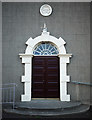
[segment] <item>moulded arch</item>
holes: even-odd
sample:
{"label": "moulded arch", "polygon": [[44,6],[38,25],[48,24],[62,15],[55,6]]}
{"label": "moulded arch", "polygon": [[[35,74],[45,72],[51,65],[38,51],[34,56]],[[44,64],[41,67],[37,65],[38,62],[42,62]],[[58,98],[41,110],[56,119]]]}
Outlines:
{"label": "moulded arch", "polygon": [[34,49],[36,45],[42,42],[49,42],[54,44],[57,48],[59,52],[59,54],[66,54],[66,50],[64,44],[66,43],[61,37],[58,39],[55,37],[48,34],[50,33],[46,32],[44,33],[42,33],[41,36],[39,36],[33,39],[31,38],[28,39],[26,43],[28,45],[25,51],[25,54],[32,54]]}

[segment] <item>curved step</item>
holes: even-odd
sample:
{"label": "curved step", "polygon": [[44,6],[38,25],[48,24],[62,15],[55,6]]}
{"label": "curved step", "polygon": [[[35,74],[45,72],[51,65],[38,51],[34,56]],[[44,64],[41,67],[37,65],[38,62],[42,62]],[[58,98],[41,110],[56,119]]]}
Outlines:
{"label": "curved step", "polygon": [[43,110],[41,109],[46,110],[44,109],[48,110],[47,109],[49,110],[52,109],[50,110],[54,109],[52,110],[57,109],[65,109],[77,107],[81,105],[81,102],[68,102],[54,101],[32,101],[30,102],[26,102],[16,103],[15,108],[20,109],[34,109]]}
{"label": "curved step", "polygon": [[44,110],[26,110],[28,111],[24,110],[12,109],[4,109],[4,111],[8,113],[20,115],[29,116],[57,116],[68,115],[82,113],[87,111],[88,109],[89,111],[89,106],[87,105],[80,105],[79,107],[68,109],[62,109],[64,110],[60,109],[58,111],[56,110],[57,111],[51,110],[47,111],[49,110],[42,111]]}

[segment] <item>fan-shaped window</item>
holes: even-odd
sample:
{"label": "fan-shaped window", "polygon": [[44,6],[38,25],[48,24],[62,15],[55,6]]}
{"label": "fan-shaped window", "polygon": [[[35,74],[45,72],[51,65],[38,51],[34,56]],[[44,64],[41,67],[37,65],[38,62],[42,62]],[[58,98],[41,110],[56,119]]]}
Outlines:
{"label": "fan-shaped window", "polygon": [[36,47],[33,52],[34,55],[55,55],[59,53],[56,47],[50,43],[42,43]]}

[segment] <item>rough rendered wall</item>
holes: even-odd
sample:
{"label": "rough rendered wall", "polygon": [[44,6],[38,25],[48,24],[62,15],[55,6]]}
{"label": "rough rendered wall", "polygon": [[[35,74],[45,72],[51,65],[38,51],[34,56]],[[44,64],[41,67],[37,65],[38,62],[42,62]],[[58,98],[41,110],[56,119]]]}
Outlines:
{"label": "rough rendered wall", "polygon": [[[44,22],[47,24],[48,30],[53,36],[59,37],[61,36],[66,42],[66,48],[68,53],[72,53],[73,57],[71,58],[71,62],[68,66],[68,73],[71,77],[71,81],[83,82],[90,83],[90,54],[90,3],[78,3],[74,2],[76,3],[47,3],[51,5],[53,9],[53,13],[48,17],[44,17],[40,15],[39,10],[40,6],[44,3],[3,3],[3,83],[9,83],[9,82],[18,84],[17,85],[16,94],[16,101],[20,101],[20,95],[23,94],[23,83],[21,83],[21,81],[20,76],[23,75],[24,71],[23,65],[21,64],[21,60],[18,55],[20,53],[24,53],[24,51],[26,47],[25,43],[28,39],[29,37],[33,37],[33,38],[41,34],[41,26],[42,28]],[[68,83],[68,92],[71,96],[71,100],[81,100],[85,102],[90,99],[89,98],[89,86],[83,85],[76,85],[72,83]]]}
{"label": "rough rendered wall", "polygon": [[[1,89],[2,85],[2,2],[0,0],[0,87]],[[0,114],[0,118],[2,118],[2,103],[1,105],[2,97],[2,90],[0,89]]]}

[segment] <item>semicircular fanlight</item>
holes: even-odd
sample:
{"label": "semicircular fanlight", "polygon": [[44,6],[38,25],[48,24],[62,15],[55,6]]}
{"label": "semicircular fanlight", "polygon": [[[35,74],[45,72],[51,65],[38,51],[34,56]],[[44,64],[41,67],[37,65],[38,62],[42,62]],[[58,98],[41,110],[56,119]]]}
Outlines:
{"label": "semicircular fanlight", "polygon": [[33,52],[34,55],[57,55],[59,53],[56,47],[50,43],[42,43],[36,47]]}

